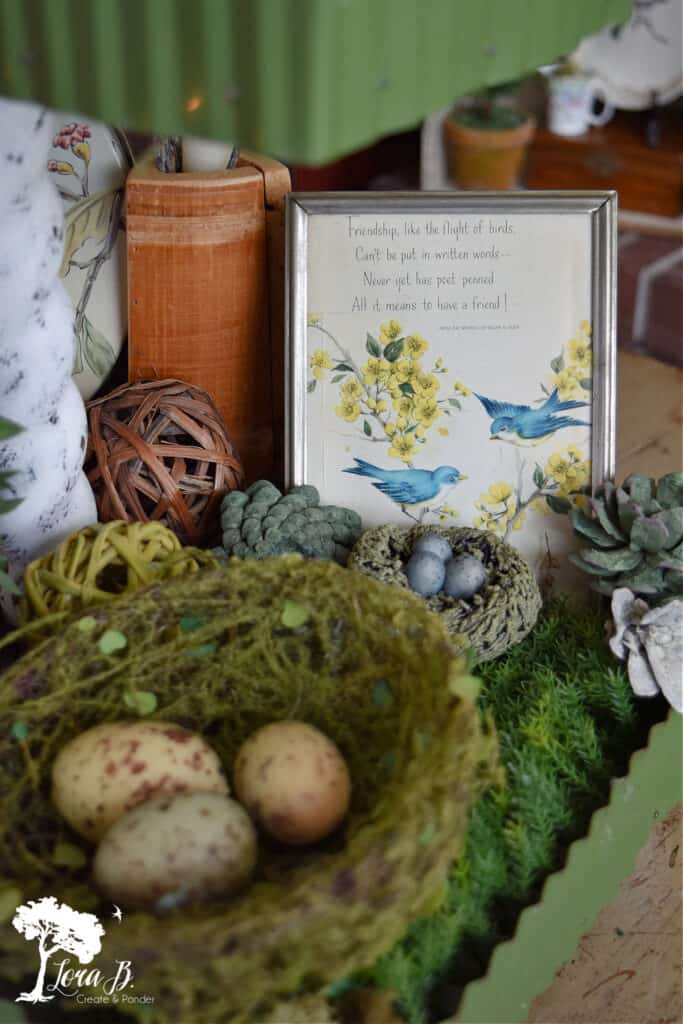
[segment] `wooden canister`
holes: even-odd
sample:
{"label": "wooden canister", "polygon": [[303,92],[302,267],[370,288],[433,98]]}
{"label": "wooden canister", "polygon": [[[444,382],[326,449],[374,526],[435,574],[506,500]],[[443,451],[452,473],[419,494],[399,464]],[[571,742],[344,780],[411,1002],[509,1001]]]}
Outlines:
{"label": "wooden canister", "polygon": [[214,401],[242,458],[248,483],[260,477],[279,480],[282,474],[282,438],[284,418],[284,196],[289,189],[289,173],[275,161],[245,155],[236,169],[182,173],[162,173],[149,161],[133,169],[127,183],[128,298],[129,306],[129,381],[175,377],[205,390]]}

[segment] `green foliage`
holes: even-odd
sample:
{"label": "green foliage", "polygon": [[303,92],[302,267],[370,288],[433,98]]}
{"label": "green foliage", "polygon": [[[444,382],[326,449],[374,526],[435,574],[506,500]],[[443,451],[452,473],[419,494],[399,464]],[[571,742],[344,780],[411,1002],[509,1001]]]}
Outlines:
{"label": "green foliage", "polygon": [[[21,502],[22,498],[5,498],[1,496],[3,492],[7,491],[9,486],[9,482],[15,471],[2,471],[0,474],[0,514],[7,513],[17,507]],[[4,441],[10,439],[23,431],[24,428],[12,421],[4,417],[0,416],[0,441]],[[5,589],[11,589],[4,581],[0,581],[0,588]]]}
{"label": "green foliage", "polygon": [[520,910],[538,897],[543,880],[561,865],[569,842],[585,833],[593,811],[607,800],[611,778],[624,771],[629,754],[638,745],[639,725],[633,695],[623,672],[607,650],[600,617],[589,611],[578,611],[560,600],[547,604],[534,632],[499,660],[477,666],[483,681],[481,705],[495,720],[507,779],[506,787],[489,792],[475,805],[468,830],[465,853],[452,869],[445,903],[435,915],[418,921],[401,943],[388,953],[360,980],[397,993],[399,1005],[410,1024],[423,1024],[428,1018],[428,1003],[438,991],[439,980],[447,975],[451,1013],[454,1007],[452,990],[466,984],[474,972],[482,974],[494,945],[511,933]]}
{"label": "green foliage", "polygon": [[575,564],[594,578],[590,585],[599,592],[610,596],[616,588],[627,587],[653,604],[670,600],[683,590],[683,473],[671,473],[657,481],[637,474],[630,475],[618,489],[609,482],[600,487],[591,503],[592,517],[574,509],[569,516],[577,534],[590,545],[571,557]]}

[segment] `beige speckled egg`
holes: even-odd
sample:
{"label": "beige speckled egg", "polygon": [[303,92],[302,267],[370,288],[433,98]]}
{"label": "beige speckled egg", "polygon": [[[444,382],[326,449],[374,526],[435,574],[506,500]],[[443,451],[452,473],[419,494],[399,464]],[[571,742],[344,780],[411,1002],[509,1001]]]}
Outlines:
{"label": "beige speckled egg", "polygon": [[122,814],[152,797],[197,791],[229,794],[229,788],[218,756],[200,735],[169,722],[135,720],[101,724],[77,736],[61,750],[54,762],[52,772],[52,798],[60,813],[77,832],[96,843]]}
{"label": "beige speckled egg", "polygon": [[233,893],[243,886],[254,869],[257,851],[256,832],[249,816],[237,802],[224,795],[212,793],[187,793],[172,797],[155,798],[124,814],[106,833],[95,854],[93,869],[95,883],[112,902],[131,908],[173,909],[186,904]]}
{"label": "beige speckled egg", "polygon": [[351,781],[346,763],[335,744],[319,730],[304,722],[291,720],[268,724],[260,729],[244,742],[235,761],[233,784],[237,797],[247,809],[259,827],[281,842],[292,845],[301,845],[317,841],[332,832],[341,822],[347,813],[351,791]]}

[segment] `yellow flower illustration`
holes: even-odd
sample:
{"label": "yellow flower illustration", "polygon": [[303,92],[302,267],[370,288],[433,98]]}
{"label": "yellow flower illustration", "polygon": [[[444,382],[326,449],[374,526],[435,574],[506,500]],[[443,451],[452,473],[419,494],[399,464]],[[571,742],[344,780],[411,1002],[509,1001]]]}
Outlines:
{"label": "yellow flower illustration", "polygon": [[410,462],[415,452],[417,442],[412,435],[394,435],[391,446],[388,453],[390,457],[399,459],[404,462]]}
{"label": "yellow flower illustration", "polygon": [[310,313],[307,317],[307,324],[310,326],[316,326],[321,323],[321,319],[320,315]]}
{"label": "yellow flower illustration", "polygon": [[416,360],[420,359],[423,354],[430,348],[429,344],[421,335],[416,333],[406,337],[404,343],[404,351],[407,352],[411,359]]}
{"label": "yellow flower illustration", "polygon": [[464,397],[468,397],[471,393],[471,389],[463,384],[460,380],[456,380],[454,387],[455,391],[460,393]]}
{"label": "yellow flower illustration", "polygon": [[443,413],[438,404],[433,398],[425,398],[420,395],[415,402],[415,415],[421,425],[425,427],[433,426],[434,421]]}
{"label": "yellow flower illustration", "polygon": [[335,407],[335,411],[338,417],[348,422],[354,422],[360,415],[361,411],[359,403],[355,399],[342,397],[341,405]]}
{"label": "yellow flower illustration", "polygon": [[395,364],[394,373],[397,381],[402,384],[408,383],[414,386],[415,381],[421,376],[421,370],[420,365],[410,359],[402,358]]}
{"label": "yellow flower illustration", "polygon": [[566,483],[568,474],[572,472],[572,463],[571,456],[560,452],[556,452],[550,456],[545,466],[545,473],[547,477],[552,477],[560,486]]}
{"label": "yellow flower illustration", "polygon": [[439,511],[439,518],[440,522],[444,522],[450,518],[456,518],[460,516],[459,510],[454,507],[443,505]]}
{"label": "yellow flower illustration", "polygon": [[586,320],[582,320],[579,325],[579,331],[586,336],[590,337],[592,333],[592,330],[590,322]]}
{"label": "yellow flower illustration", "polygon": [[449,431],[447,428],[440,427],[437,431],[442,437],[446,437],[449,436]]}
{"label": "yellow flower illustration", "polygon": [[383,345],[385,345],[395,340],[401,335],[402,329],[401,324],[397,321],[393,319],[380,325],[380,339]]}
{"label": "yellow flower illustration", "polygon": [[482,501],[486,502],[495,503],[505,502],[513,493],[512,487],[508,482],[502,481],[491,485],[488,491],[482,497]]}
{"label": "yellow flower illustration", "polygon": [[559,396],[562,400],[569,399],[576,395],[579,390],[579,383],[574,368],[568,367],[561,371],[552,378],[552,387],[558,389]]}
{"label": "yellow flower illustration", "polygon": [[384,427],[385,432],[387,436],[392,437],[396,433],[397,429],[397,424],[389,420]]}
{"label": "yellow flower illustration", "polygon": [[434,374],[420,374],[413,383],[414,388],[421,398],[430,398],[435,396],[438,392],[440,388],[440,383]]}
{"label": "yellow flower illustration", "polygon": [[401,395],[402,396],[392,402],[393,407],[399,417],[407,419],[413,414],[413,400],[409,397]]}
{"label": "yellow flower illustration", "polygon": [[570,360],[578,366],[586,370],[590,369],[592,361],[592,349],[590,341],[584,336],[570,339],[568,345]]}
{"label": "yellow flower illustration", "polygon": [[391,365],[386,359],[371,357],[363,367],[361,367],[364,383],[368,385],[384,384],[389,378],[391,369]]}
{"label": "yellow flower illustration", "polygon": [[327,351],[318,349],[313,352],[309,359],[309,365],[315,378],[319,380],[324,378],[325,371],[331,368],[333,364],[330,355]]}
{"label": "yellow flower illustration", "polygon": [[353,399],[357,399],[363,394],[363,390],[362,386],[356,377],[352,377],[342,383],[340,391],[343,397]]}

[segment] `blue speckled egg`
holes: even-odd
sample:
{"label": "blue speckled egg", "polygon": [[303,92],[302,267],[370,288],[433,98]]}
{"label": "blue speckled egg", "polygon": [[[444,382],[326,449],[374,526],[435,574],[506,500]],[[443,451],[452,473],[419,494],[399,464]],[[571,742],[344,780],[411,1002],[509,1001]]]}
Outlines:
{"label": "blue speckled egg", "polygon": [[427,553],[437,556],[444,564],[454,556],[450,545],[445,537],[437,533],[427,533],[418,539],[413,548],[413,554],[418,553]]}
{"label": "blue speckled egg", "polygon": [[428,552],[418,552],[413,554],[404,568],[410,588],[415,592],[425,597],[431,596],[442,590],[446,572],[444,562],[435,555]]}
{"label": "blue speckled egg", "polygon": [[464,599],[470,598],[479,591],[486,580],[486,570],[480,561],[472,555],[462,554],[450,560],[445,567],[445,580],[443,588],[445,593],[450,597]]}

